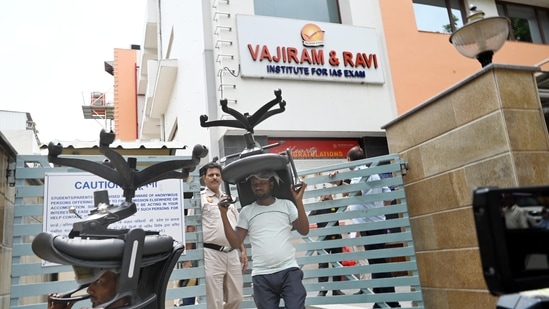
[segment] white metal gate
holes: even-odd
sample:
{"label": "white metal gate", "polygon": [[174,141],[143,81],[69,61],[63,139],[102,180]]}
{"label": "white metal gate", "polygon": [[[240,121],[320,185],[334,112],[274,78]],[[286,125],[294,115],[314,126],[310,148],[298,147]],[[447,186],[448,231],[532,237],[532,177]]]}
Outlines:
{"label": "white metal gate", "polygon": [[[306,238],[294,233],[298,261],[304,272],[304,283],[308,293],[306,304],[311,307],[320,308],[325,304],[368,304],[398,301],[403,308],[423,308],[423,304],[402,176],[404,161],[396,154],[337,164],[298,172],[309,185],[305,194],[305,207],[308,212],[326,208],[338,208],[337,212],[308,217],[313,228],[318,222],[328,222],[325,228],[312,229]],[[14,213],[12,276],[10,308],[41,309],[46,307],[46,297],[47,293],[67,291],[74,288],[76,283],[72,279],[61,280],[59,273],[72,272],[71,266],[56,266],[43,268],[38,258],[33,253],[30,245],[34,236],[42,231],[43,196],[44,192],[43,180],[46,172],[58,171],[62,172],[81,171],[73,168],[63,167],[51,167],[46,156],[19,155],[16,161],[16,198]],[[198,266],[188,269],[174,269],[171,278],[173,286],[169,286],[166,295],[166,308],[171,307],[178,299],[196,296],[199,303],[189,308],[206,308],[204,277],[202,230],[200,224],[200,184],[196,173],[191,181],[185,184],[184,208],[195,208],[195,215],[186,217],[186,223],[197,227],[195,232],[186,234],[187,242],[196,242],[196,249],[190,250],[179,261],[192,260]],[[331,186],[327,173],[338,169],[338,180],[379,174],[383,176],[381,181],[342,186]],[[353,212],[345,211],[347,205],[377,200],[392,201],[392,205],[364,212]],[[391,192],[373,195],[342,197],[344,193],[357,191],[365,185],[373,188],[387,186],[392,188]],[[256,308],[252,297],[251,278],[249,270],[244,277],[244,301],[241,308]],[[384,215],[389,219],[382,222],[361,224],[345,224],[355,216]],[[177,159],[182,157],[138,157],[138,169],[158,162]],[[367,230],[388,230],[387,234],[363,237],[349,237],[354,233]],[[372,294],[372,288],[390,285],[397,288],[395,293]],[[382,250],[355,250],[375,242],[387,243],[387,248]],[[345,296],[317,296],[318,291],[325,289],[329,291],[338,289],[346,292]],[[177,281],[197,277],[198,285],[189,287],[177,287]],[[342,276],[343,280],[338,282],[318,282],[318,277]],[[392,278],[371,279],[371,273],[389,272],[393,274]],[[325,250],[338,247],[356,249],[336,254],[327,254]],[[78,158],[100,162],[105,158],[101,156],[78,156]],[[387,263],[367,264],[367,259],[385,258]],[[342,239],[322,240],[326,235],[341,234]],[[319,197],[332,194],[333,200],[320,202]],[[367,169],[353,170],[349,168],[364,164],[369,165]],[[329,263],[329,268],[319,269],[317,263]],[[356,262],[355,266],[343,266],[342,261]],[[366,292],[359,295],[352,294],[360,289]],[[335,221],[343,224],[335,226]]]}

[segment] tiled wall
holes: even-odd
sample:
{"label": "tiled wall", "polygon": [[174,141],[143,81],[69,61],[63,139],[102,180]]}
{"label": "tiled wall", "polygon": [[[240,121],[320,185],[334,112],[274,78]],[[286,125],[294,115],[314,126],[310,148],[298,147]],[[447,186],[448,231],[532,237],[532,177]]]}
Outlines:
{"label": "tiled wall", "polygon": [[536,68],[497,65],[493,64],[385,126],[390,153],[398,153],[409,163],[409,170],[404,179],[422,289],[426,308],[495,308],[498,298],[489,294],[483,278],[472,209],[472,192],[476,187],[485,186],[505,187],[549,184],[549,139],[541,108],[534,75]]}

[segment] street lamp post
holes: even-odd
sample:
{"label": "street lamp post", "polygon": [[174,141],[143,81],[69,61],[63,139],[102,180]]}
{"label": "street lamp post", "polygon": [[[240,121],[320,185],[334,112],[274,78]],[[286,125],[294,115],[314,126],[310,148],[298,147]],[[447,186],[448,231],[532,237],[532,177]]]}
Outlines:
{"label": "street lamp post", "polygon": [[457,30],[450,36],[449,40],[459,52],[461,54],[469,58],[475,58],[480,62],[483,67],[491,63],[493,54],[500,49],[509,35],[511,24],[509,19],[505,17],[492,17],[484,18],[484,11],[478,10],[475,5],[470,8],[470,13],[467,24]]}

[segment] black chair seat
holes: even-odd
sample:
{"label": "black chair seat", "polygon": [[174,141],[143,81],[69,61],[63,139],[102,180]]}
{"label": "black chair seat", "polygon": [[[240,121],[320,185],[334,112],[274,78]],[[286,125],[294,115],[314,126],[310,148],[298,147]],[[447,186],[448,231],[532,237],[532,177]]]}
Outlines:
{"label": "black chair seat", "polygon": [[223,168],[222,175],[224,181],[232,184],[236,184],[242,181],[245,181],[245,178],[252,174],[254,174],[266,170],[279,170],[281,169],[286,170],[289,162],[287,157],[277,154],[259,154],[243,158],[232,162]]}
{"label": "black chair seat", "polygon": [[229,184],[236,184],[238,193],[238,197],[242,207],[243,207],[255,201],[255,197],[252,191],[250,181],[245,179],[250,175],[267,170],[275,171],[282,181],[274,186],[273,191],[273,195],[278,198],[291,200],[295,203],[291,189],[293,182],[291,176],[288,157],[280,154],[259,154],[242,158],[232,162],[223,168],[222,173],[223,181]]}
{"label": "black chair seat", "polygon": [[[39,257],[43,259],[54,263],[93,267],[120,267],[125,247],[125,240],[116,238],[108,239],[90,239],[68,238],[43,232],[36,236],[32,243],[32,251]],[[142,263],[147,264],[153,263],[166,257],[172,252],[174,242],[172,237],[160,235],[147,235],[144,240]]]}

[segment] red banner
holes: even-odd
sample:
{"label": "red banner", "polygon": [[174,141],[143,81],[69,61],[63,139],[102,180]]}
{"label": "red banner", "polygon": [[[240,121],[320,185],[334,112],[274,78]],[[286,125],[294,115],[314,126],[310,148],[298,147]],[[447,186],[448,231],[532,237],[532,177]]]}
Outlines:
{"label": "red banner", "polygon": [[295,159],[345,159],[347,155],[348,150],[358,145],[358,141],[354,139],[269,139],[267,144],[273,144],[283,140],[284,144],[268,149],[269,153],[277,153],[285,151],[286,149],[290,149],[292,157]]}

